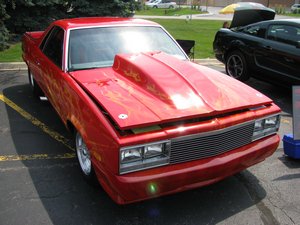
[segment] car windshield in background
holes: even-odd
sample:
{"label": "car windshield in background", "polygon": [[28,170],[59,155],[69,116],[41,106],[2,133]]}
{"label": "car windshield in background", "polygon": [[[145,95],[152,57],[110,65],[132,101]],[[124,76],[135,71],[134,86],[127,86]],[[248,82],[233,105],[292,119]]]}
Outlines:
{"label": "car windshield in background", "polygon": [[94,28],[75,29],[70,31],[69,46],[69,52],[68,67],[70,71],[112,66],[116,54],[123,53],[136,53],[145,52],[162,51],[183,60],[187,59],[183,52],[165,31],[159,27],[100,27]]}

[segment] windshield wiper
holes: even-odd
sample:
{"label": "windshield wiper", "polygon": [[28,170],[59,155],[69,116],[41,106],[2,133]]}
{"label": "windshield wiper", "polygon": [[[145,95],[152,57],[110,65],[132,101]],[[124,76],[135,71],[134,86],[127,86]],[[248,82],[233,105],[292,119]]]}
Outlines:
{"label": "windshield wiper", "polygon": [[71,68],[73,67],[69,68],[69,70],[67,71],[71,72],[75,71],[84,70],[94,69],[101,68],[101,66],[96,66],[98,67],[94,66],[96,67],[92,67],[80,68]]}

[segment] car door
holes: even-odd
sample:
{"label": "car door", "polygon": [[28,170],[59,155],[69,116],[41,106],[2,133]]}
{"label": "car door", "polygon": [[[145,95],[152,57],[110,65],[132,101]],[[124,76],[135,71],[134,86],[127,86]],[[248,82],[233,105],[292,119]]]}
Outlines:
{"label": "car door", "polygon": [[261,56],[256,61],[259,67],[267,72],[271,77],[279,82],[284,82],[290,84],[300,84],[300,50],[299,46],[300,40],[300,28],[285,24],[279,25],[272,24],[268,27],[266,37],[261,44]]}
{"label": "car door", "polygon": [[158,8],[166,8],[166,0],[162,0],[158,5],[159,5]]}
{"label": "car door", "polygon": [[63,61],[64,45],[65,33],[63,29],[55,26],[50,32],[46,40],[41,44],[40,49],[40,53],[39,62],[41,74],[39,82],[40,85],[45,94],[53,106],[60,115],[64,113],[65,96],[67,96],[66,92],[64,77],[66,75],[63,70]]}

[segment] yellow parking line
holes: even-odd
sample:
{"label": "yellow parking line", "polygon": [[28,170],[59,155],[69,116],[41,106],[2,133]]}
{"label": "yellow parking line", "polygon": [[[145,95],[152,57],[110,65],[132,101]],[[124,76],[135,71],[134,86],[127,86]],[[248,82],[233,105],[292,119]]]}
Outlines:
{"label": "yellow parking line", "polygon": [[45,159],[69,159],[74,158],[76,157],[75,153],[67,153],[63,154],[55,154],[57,155],[49,154],[40,154],[22,155],[0,155],[0,162],[7,161],[23,161],[28,160]]}
{"label": "yellow parking line", "polygon": [[0,100],[2,101],[13,109],[26,119],[46,133],[57,141],[63,144],[70,149],[74,151],[74,148],[67,143],[69,143],[69,139],[66,138],[60,134],[52,130],[45,124],[27,112],[13,102],[5,96],[2,94],[0,94]]}

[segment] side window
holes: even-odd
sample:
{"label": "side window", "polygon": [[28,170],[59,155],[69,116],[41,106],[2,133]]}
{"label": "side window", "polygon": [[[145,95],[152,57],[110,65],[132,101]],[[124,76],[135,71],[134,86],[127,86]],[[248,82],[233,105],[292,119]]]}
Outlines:
{"label": "side window", "polygon": [[245,33],[250,35],[259,37],[264,38],[265,34],[265,29],[260,28],[260,26],[251,26],[246,28],[242,31]]}
{"label": "side window", "polygon": [[40,47],[44,54],[60,68],[62,68],[62,62],[63,48],[64,34],[64,30],[58,27],[54,27],[49,33],[47,37],[46,36]]}
{"label": "side window", "polygon": [[291,26],[289,25],[271,25],[269,28],[267,37],[268,39],[284,43],[292,45],[296,45],[296,43],[300,41],[300,28]]}

